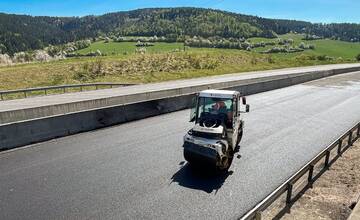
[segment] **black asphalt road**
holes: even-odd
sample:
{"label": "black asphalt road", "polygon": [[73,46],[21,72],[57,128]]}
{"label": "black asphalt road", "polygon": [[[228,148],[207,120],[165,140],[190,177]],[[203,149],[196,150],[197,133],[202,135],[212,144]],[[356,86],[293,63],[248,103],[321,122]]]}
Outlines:
{"label": "black asphalt road", "polygon": [[168,219],[228,219],[239,217],[251,208],[336,138],[360,120],[360,72],[355,72],[247,97],[251,107],[251,113],[245,116],[245,131],[240,150],[241,158],[235,159],[229,173],[221,176],[210,176],[192,172],[184,161],[182,154],[182,137],[191,126],[188,122],[188,110],[150,118],[109,128],[58,139],[0,154],[0,219]]}

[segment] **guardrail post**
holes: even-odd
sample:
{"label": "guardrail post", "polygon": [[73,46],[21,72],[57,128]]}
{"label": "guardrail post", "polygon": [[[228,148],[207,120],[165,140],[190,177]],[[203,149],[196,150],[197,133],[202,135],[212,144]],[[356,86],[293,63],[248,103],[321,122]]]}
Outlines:
{"label": "guardrail post", "polygon": [[311,164],[309,167],[308,180],[308,184],[311,188],[312,187],[313,181],[313,175],[314,165]]}
{"label": "guardrail post", "polygon": [[83,86],[81,84],[80,89],[81,93],[83,90]]}
{"label": "guardrail post", "polygon": [[3,100],[3,94],[1,92],[0,95],[1,100]]}
{"label": "guardrail post", "polygon": [[25,90],[24,93],[24,97],[27,98],[27,94]]}
{"label": "guardrail post", "polygon": [[66,90],[64,86],[63,91],[63,93],[66,93]]}
{"label": "guardrail post", "polygon": [[326,151],[325,160],[325,166],[326,168],[329,167],[330,152],[331,151]]}
{"label": "guardrail post", "polygon": [[348,142],[348,146],[351,146],[353,144],[352,139],[352,133],[354,132],[350,131],[349,136]]}
{"label": "guardrail post", "polygon": [[258,211],[255,213],[255,220],[262,220],[262,212]]}
{"label": "guardrail post", "polygon": [[96,89],[97,91],[98,89],[98,85],[95,85]]}
{"label": "guardrail post", "polygon": [[47,95],[47,89],[44,89],[44,94]]}
{"label": "guardrail post", "polygon": [[291,204],[292,200],[292,196],[293,184],[289,183],[287,186],[287,192],[286,201],[286,205],[289,206]]}
{"label": "guardrail post", "polygon": [[341,154],[342,144],[342,139],[340,139],[338,145],[338,149],[337,152],[339,156]]}

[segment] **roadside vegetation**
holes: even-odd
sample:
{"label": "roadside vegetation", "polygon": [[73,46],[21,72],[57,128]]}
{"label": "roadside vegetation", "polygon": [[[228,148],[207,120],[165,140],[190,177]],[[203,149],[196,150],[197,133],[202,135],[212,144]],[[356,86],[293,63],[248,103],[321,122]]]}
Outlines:
{"label": "roadside vegetation", "polygon": [[[294,53],[261,54],[255,51],[248,51],[233,49],[205,48],[191,48],[187,47],[185,52],[180,45],[159,45],[155,44],[153,53],[135,53],[136,48],[126,43],[119,43],[124,45],[126,53],[121,53],[121,47],[118,46],[116,55],[112,55],[92,57],[75,57],[62,60],[36,63],[20,64],[8,66],[4,66],[0,68],[0,89],[4,90],[44,86],[79,83],[102,82],[143,83],[216,75],[230,73],[291,67],[337,63],[354,62],[356,59],[322,56],[306,52]],[[99,42],[92,45],[93,49],[103,47],[106,43]],[[109,51],[113,50],[112,42],[107,45]],[[78,52],[86,53],[85,49]],[[156,46],[160,49],[155,50]]]}
{"label": "roadside vegetation", "polygon": [[65,84],[102,82],[145,83],[239,72],[280,68],[335,63],[346,63],[360,61],[360,24],[314,24],[302,21],[270,19],[227,12],[218,10],[195,8],[156,8],[152,9],[142,9],[125,12],[111,13],[99,16],[71,17],[43,17],[20,15],[0,14],[0,90],[4,90]]}
{"label": "roadside vegetation", "polygon": [[13,57],[0,55],[0,61],[3,65],[0,69],[0,90],[4,90],[66,84],[101,82],[146,83],[240,72],[312,65],[355,62],[360,60],[360,43],[349,42],[311,37],[304,35],[291,33],[272,38],[225,39],[218,37],[207,38],[195,37],[185,40],[185,43],[169,43],[166,37],[140,37],[102,38],[95,42],[87,41],[78,41],[57,46],[50,46],[41,50],[15,53]]}

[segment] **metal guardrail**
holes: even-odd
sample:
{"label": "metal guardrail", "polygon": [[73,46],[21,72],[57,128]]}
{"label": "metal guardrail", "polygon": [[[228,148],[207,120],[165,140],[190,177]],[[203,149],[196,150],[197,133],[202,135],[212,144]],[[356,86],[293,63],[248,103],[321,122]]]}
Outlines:
{"label": "metal guardrail", "polygon": [[[294,184],[306,174],[308,174],[307,180],[307,184],[301,192],[311,187],[315,180],[320,177],[320,175],[328,169],[332,163],[355,142],[360,136],[360,123],[358,123],[330,145],[316,156],[286,181],[248,212],[239,219],[242,220],[248,220],[252,219],[261,220],[262,218],[262,213],[281,196],[286,192],[286,205],[283,211],[289,211],[291,207],[294,203],[301,195],[299,192],[297,196],[293,196],[293,189]],[[324,158],[324,165],[318,176],[314,176],[314,168],[317,163]],[[330,160],[330,155],[332,150],[337,147],[336,156]],[[344,147],[344,140],[348,137]]]}
{"label": "metal guardrail", "polygon": [[[121,83],[123,84],[117,83],[94,83],[90,84],[79,84],[67,85],[55,86],[43,87],[33,88],[14,90],[0,91],[0,99],[1,101],[6,100],[6,96],[12,95],[14,94],[18,94],[23,95],[19,97],[22,98],[26,98],[32,96],[39,96],[31,94],[32,92],[36,92],[40,91],[44,95],[48,95],[50,90],[60,90],[60,93],[64,93],[68,92],[67,90],[71,88],[78,88],[80,92],[84,90],[84,88],[89,87],[94,87],[95,90],[97,90],[101,87],[109,87],[109,88],[125,86],[136,85],[134,84],[127,84]],[[57,93],[51,93],[54,94],[59,94]]]}

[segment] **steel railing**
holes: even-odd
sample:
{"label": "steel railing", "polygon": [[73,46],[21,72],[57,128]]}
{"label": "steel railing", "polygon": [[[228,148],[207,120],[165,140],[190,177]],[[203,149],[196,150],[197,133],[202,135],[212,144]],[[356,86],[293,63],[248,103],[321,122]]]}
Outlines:
{"label": "steel railing", "polygon": [[[40,96],[41,95],[43,95],[65,93],[69,91],[69,89],[78,89],[78,93],[82,91],[86,88],[90,89],[93,88],[93,90],[97,90],[101,88],[109,88],[134,85],[136,84],[112,83],[94,83],[90,84],[79,84],[67,85],[55,86],[43,87],[33,88],[14,90],[0,91],[0,101],[7,100],[6,97],[10,97],[8,96],[13,95],[19,94],[14,98],[25,98],[33,96],[38,96],[39,94],[34,95],[33,93],[36,92],[41,92]],[[48,92],[53,91],[53,94]],[[70,91],[73,92],[75,91]]]}
{"label": "steel railing", "polygon": [[[297,196],[293,196],[294,184],[306,174],[308,174],[307,179],[307,183],[302,192],[307,189],[312,187],[313,182],[324,172],[328,169],[331,164],[359,138],[360,134],[360,123],[359,123],[343,134],[339,139],[338,139],[331,144],[316,156],[286,181],[253,208],[243,216],[239,219],[244,220],[248,220],[252,219],[261,220],[262,218],[262,213],[281,196],[286,193],[285,207],[283,210],[288,211],[296,200],[302,195],[299,192]],[[321,172],[316,176],[314,176],[314,167],[320,160],[324,159],[324,165]],[[331,151],[337,147],[336,156],[330,159]],[[346,139],[345,145],[344,147],[344,142]]]}

